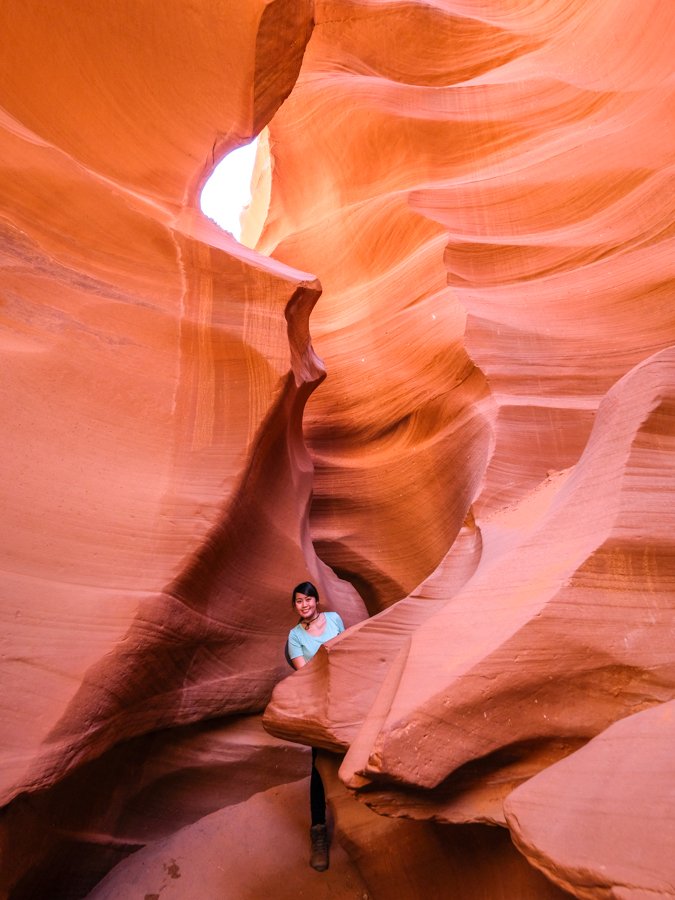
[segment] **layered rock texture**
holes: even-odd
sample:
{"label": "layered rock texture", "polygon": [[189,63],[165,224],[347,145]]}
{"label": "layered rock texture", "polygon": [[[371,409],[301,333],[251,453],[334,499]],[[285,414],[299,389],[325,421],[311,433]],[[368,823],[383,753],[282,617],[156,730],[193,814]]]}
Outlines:
{"label": "layered rock texture", "polygon": [[313,533],[322,557],[357,583],[374,611],[407,595],[440,563],[464,521],[470,503],[483,517],[524,495],[548,475],[578,462],[601,398],[617,379],[650,354],[675,342],[672,308],[672,78],[674,35],[668,9],[658,2],[587,0],[445,0],[436,4],[336,2],[318,4],[315,28],[295,90],[269,126],[274,172],[270,211],[259,245],[281,260],[318,274],[325,292],[312,318],[313,339],[332,376],[309,403],[306,430],[317,468],[312,517]]}
{"label": "layered rock texture", "polygon": [[[672,759],[674,706],[670,702],[626,718],[614,724],[577,753],[534,778],[514,792],[506,801],[507,818],[517,845],[529,859],[554,881],[582,897],[608,896],[620,900],[643,900],[647,897],[672,897],[675,881],[675,868],[672,851],[674,784]],[[556,809],[555,821],[551,820],[550,811]]]}
{"label": "layered rock texture", "polygon": [[[48,12],[38,4],[8,3],[1,13],[6,50],[0,63],[2,165],[0,239],[2,274],[0,321],[3,492],[2,591],[3,720],[0,783],[6,839],[0,880],[5,896],[56,890],[47,865],[41,886],[23,887],[49,851],[38,836],[63,818],[47,797],[23,820],[20,793],[58,789],[68,774],[124,741],[163,728],[264,709],[274,684],[286,671],[282,644],[293,621],[288,587],[310,577],[349,624],[366,615],[360,596],[316,558],[307,527],[313,468],[302,438],[302,407],[326,373],[310,344],[308,317],[321,289],[315,277],[248,251],[199,212],[199,188],[219,157],[258,133],[286,97],[296,78],[313,22],[311,2],[230,3],[62,5]],[[101,799],[91,785],[73,800],[80,838],[110,851],[145,839],[116,834],[115,823],[99,824]],[[133,793],[122,766],[111,766],[99,789],[111,798]],[[250,784],[258,791],[285,779],[263,762]],[[181,800],[165,825],[184,825]],[[160,765],[149,742],[147,768]],[[214,749],[211,762],[215,778],[221,764]]]}
{"label": "layered rock texture", "polygon": [[[0,292],[2,540],[0,897],[13,900],[297,897],[496,900],[644,900],[675,895],[671,708],[675,700],[675,325],[674,307],[675,25],[663,0],[222,0],[42,5],[8,0],[0,13],[5,46],[0,61]],[[263,131],[242,244],[201,215],[198,192],[219,159]],[[282,647],[294,619],[289,589],[309,577],[349,629],[289,678]],[[307,867],[309,745],[315,746],[334,820],[333,865],[323,876]]]}

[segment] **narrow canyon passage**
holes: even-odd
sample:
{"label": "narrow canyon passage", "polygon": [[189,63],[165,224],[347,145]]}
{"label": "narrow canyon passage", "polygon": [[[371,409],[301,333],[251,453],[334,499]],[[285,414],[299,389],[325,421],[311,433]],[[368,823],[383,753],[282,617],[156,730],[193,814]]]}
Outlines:
{"label": "narrow canyon passage", "polygon": [[[556,900],[634,900],[675,896],[670,709],[674,700],[675,349],[672,234],[675,25],[661,0],[287,0],[66,4],[47,12],[34,2],[10,0],[0,14],[7,45],[0,61],[0,327],[3,490],[0,885],[3,900],[176,900],[310,896],[335,900]],[[239,242],[203,215],[199,195],[219,160],[258,137],[259,149]],[[310,580],[348,629],[292,676],[284,659],[292,586]],[[331,868],[321,874],[308,867],[310,746],[314,747],[332,815]]]}

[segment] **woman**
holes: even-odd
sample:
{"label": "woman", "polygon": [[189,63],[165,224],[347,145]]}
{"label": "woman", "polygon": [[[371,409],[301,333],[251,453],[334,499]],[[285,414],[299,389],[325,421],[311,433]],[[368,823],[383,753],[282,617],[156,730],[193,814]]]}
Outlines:
{"label": "woman", "polygon": [[[317,608],[319,597],[316,587],[309,581],[296,586],[293,592],[292,606],[301,616],[299,623],[290,631],[288,641],[288,651],[291,662],[295,669],[300,669],[310,661],[321,645],[345,630],[340,615],[334,612],[319,612]],[[310,865],[318,871],[323,871],[328,868],[328,854],[325,795],[322,781],[315,764],[316,756],[316,748],[312,748],[312,767],[310,785],[311,828],[310,827],[311,849]]]}

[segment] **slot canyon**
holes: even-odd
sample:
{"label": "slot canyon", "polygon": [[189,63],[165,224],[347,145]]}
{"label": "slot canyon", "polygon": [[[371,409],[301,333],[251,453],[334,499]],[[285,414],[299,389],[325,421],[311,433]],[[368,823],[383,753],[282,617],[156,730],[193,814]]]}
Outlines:
{"label": "slot canyon", "polygon": [[[79,0],[4,0],[0,62],[0,297],[2,533],[0,900],[675,900],[675,14],[665,0]],[[240,243],[200,211],[200,192],[219,161],[258,136],[258,150]],[[310,580],[347,628],[294,673],[285,659],[294,585]],[[330,868],[321,873],[308,866],[312,747],[329,806]]]}

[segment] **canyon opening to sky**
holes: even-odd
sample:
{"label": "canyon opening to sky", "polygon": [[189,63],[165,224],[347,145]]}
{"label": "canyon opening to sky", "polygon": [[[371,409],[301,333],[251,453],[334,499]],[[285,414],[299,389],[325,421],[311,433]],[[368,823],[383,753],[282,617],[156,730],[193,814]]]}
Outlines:
{"label": "canyon opening to sky", "polygon": [[201,192],[200,205],[203,212],[225,230],[230,232],[238,241],[241,236],[241,214],[251,201],[251,183],[257,147],[257,139],[250,143],[230,152],[215,168]]}

